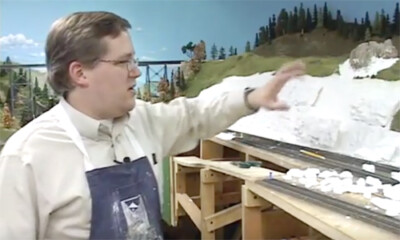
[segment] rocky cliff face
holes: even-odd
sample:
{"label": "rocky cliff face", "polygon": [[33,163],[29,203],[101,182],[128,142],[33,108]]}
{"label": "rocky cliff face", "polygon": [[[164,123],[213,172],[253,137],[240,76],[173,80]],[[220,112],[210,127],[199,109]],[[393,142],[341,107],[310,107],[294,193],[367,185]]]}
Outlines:
{"label": "rocky cliff face", "polygon": [[399,55],[398,51],[390,39],[380,43],[373,41],[368,42],[360,44],[356,48],[351,51],[350,58],[350,63],[353,68],[356,69],[367,67],[371,61],[373,57],[386,59],[391,58],[397,58]]}

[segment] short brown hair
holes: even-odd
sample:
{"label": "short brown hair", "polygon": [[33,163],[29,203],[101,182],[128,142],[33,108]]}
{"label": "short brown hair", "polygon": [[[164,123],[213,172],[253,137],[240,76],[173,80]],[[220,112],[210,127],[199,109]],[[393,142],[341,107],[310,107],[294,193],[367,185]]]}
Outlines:
{"label": "short brown hair", "polygon": [[50,85],[56,93],[62,95],[73,89],[73,86],[69,78],[69,64],[74,61],[78,61],[88,67],[94,67],[97,60],[106,54],[107,50],[106,46],[102,40],[105,36],[117,37],[121,32],[126,31],[131,28],[130,23],[125,19],[115,14],[108,12],[77,12],[58,20],[53,24],[47,38],[45,51],[46,53],[46,61],[48,76],[48,81]]}

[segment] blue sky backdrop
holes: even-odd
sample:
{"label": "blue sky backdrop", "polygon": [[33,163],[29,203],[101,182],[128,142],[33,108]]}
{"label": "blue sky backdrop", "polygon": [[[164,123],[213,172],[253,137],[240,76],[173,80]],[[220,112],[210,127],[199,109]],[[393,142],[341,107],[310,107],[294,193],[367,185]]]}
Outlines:
{"label": "blue sky backdrop", "polygon": [[[311,10],[316,2],[318,7],[322,7],[325,1],[319,0],[310,1],[268,0],[0,0],[0,60],[4,61],[6,56],[10,56],[13,61],[25,64],[30,63],[44,63],[44,46],[47,33],[53,21],[58,18],[76,11],[87,11],[102,10],[111,11],[129,20],[133,27],[131,31],[138,58],[142,60],[180,60],[188,58],[181,51],[181,46],[191,41],[195,43],[205,40],[208,56],[212,43],[216,44],[218,48],[222,46],[227,50],[232,46],[237,48],[240,55],[244,51],[246,41],[254,42],[255,35],[261,25],[267,25],[268,19],[273,14],[278,15],[282,8],[293,11],[294,6],[299,6],[301,2]],[[337,0],[327,2],[333,16],[336,17],[336,9],[340,9],[346,21],[353,21],[355,17],[360,21],[367,10],[372,21],[376,11],[386,10],[392,20],[396,0]]]}

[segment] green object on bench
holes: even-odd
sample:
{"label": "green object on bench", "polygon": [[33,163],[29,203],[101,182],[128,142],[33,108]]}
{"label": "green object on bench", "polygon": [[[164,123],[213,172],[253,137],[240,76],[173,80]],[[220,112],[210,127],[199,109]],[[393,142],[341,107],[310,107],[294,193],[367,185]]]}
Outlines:
{"label": "green object on bench", "polygon": [[241,168],[260,167],[261,165],[261,161],[233,161],[232,164]]}

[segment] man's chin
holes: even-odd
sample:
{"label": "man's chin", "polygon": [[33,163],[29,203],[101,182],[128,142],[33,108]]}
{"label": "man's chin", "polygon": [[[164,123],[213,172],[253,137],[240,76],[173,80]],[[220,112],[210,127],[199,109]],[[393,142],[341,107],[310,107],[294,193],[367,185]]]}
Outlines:
{"label": "man's chin", "polygon": [[128,108],[128,112],[132,110],[133,110],[136,105],[136,100],[134,97],[130,102]]}

